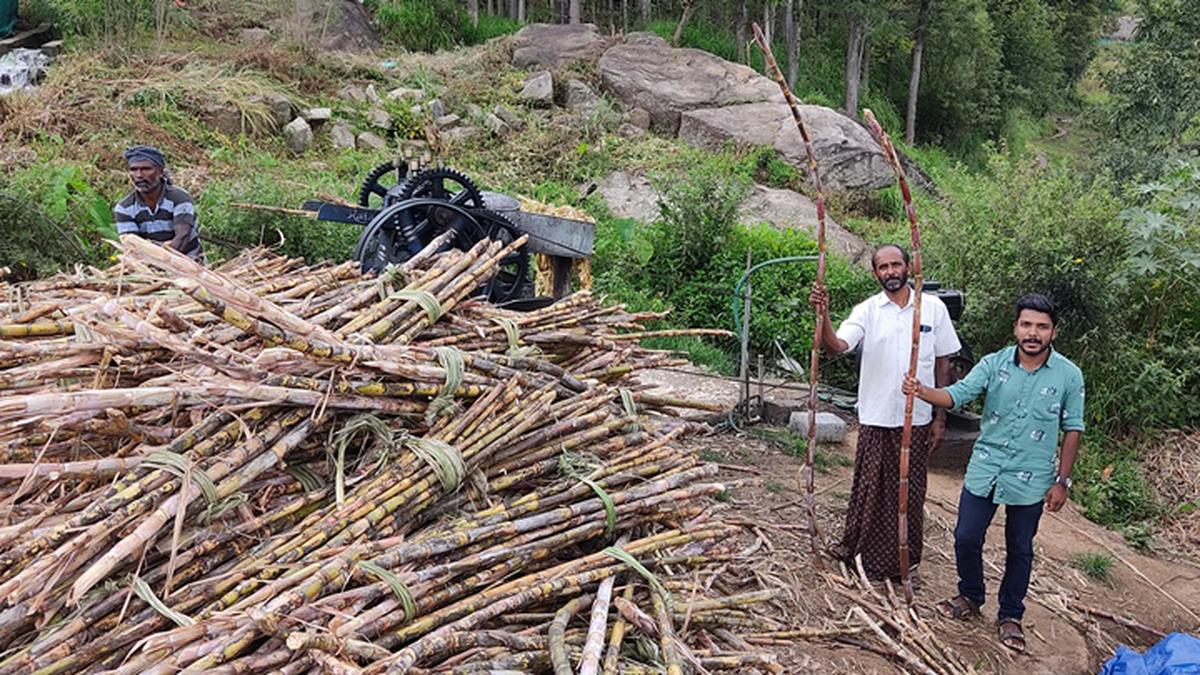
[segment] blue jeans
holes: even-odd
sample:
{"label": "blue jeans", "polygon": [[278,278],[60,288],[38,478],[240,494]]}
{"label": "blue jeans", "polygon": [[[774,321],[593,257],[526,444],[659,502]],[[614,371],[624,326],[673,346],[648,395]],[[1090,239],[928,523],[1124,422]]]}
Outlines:
{"label": "blue jeans", "polygon": [[[998,619],[1020,619],[1024,613],[1024,602],[1031,574],[1033,558],[1033,541],[1043,509],[1043,501],[1030,505],[1006,505],[1005,537],[1006,541],[1006,559],[1003,580],[1000,587]],[[986,599],[982,552],[985,536],[997,508],[990,495],[984,499],[971,493],[964,488],[961,492],[955,534],[955,549],[959,594],[981,607]]]}

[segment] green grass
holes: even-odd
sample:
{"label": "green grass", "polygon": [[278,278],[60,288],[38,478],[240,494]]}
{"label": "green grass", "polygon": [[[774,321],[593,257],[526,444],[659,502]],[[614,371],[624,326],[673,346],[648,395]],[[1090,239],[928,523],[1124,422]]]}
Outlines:
{"label": "green grass", "polygon": [[1072,560],[1073,565],[1080,570],[1091,580],[1112,585],[1112,570],[1115,560],[1110,554],[1102,552],[1077,553]]}
{"label": "green grass", "polygon": [[[803,436],[796,434],[785,428],[769,427],[758,427],[750,430],[751,435],[775,446],[794,457],[805,458],[807,454],[807,439]],[[814,451],[813,465],[815,470],[822,474],[827,474],[835,467],[848,467],[853,466],[853,460],[834,450],[818,444]]]}
{"label": "green grass", "polygon": [[694,364],[703,366],[720,375],[731,376],[737,372],[734,356],[729,349],[724,349],[698,337],[692,336],[651,338],[643,341],[643,346],[653,349],[667,349],[679,352],[684,355]]}

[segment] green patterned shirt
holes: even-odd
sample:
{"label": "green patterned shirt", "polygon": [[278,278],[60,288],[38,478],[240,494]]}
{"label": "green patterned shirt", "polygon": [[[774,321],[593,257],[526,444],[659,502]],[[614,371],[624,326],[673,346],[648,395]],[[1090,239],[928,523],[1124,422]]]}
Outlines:
{"label": "green patterned shirt", "polygon": [[1085,386],[1080,368],[1053,349],[1045,364],[1030,373],[1017,362],[1017,349],[1015,345],[986,356],[960,381],[947,388],[956,409],[986,393],[980,429],[964,479],[966,490],[979,497],[991,495],[996,504],[1030,505],[1041,501],[1055,480],[1059,431],[1083,431]]}

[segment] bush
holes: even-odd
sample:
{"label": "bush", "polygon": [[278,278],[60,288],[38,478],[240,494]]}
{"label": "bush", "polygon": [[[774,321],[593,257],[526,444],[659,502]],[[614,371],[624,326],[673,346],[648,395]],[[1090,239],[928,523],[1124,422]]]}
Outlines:
{"label": "bush", "polygon": [[[782,257],[816,255],[816,244],[806,233],[796,230],[781,230],[765,225],[737,226],[737,209],[749,186],[749,177],[758,163],[718,156],[682,168],[669,178],[659,177],[661,220],[649,225],[602,215],[598,221],[595,260],[598,288],[637,309],[660,310],[669,306],[673,310],[667,320],[670,326],[732,329],[734,289],[745,272],[747,253],[754,264]],[[776,342],[791,356],[802,362],[811,346],[812,314],[806,299],[816,268],[812,261],[765,266],[752,275],[751,349],[773,361],[777,355]],[[868,272],[830,255],[826,278],[835,308],[845,312],[876,288]],[[728,355],[737,351],[736,342],[722,344]],[[691,354],[702,354],[701,350],[687,349]]]}
{"label": "bush", "polygon": [[62,161],[53,161],[37,165],[6,177],[8,182],[0,193],[0,222],[5,223],[5,235],[0,238],[0,267],[11,267],[16,278],[29,279],[48,275],[77,263],[105,265],[112,251],[104,242],[116,239],[111,210],[113,201],[93,185],[82,166]]}
{"label": "bush", "polygon": [[472,25],[470,17],[459,3],[452,0],[376,0],[375,7],[375,18],[384,40],[412,50],[431,52],[463,45],[478,44],[498,36],[512,33],[519,29],[521,24],[514,20],[481,12],[476,25]]}
{"label": "bush", "polygon": [[446,0],[393,0],[380,2],[374,15],[384,40],[412,50],[431,52],[456,46],[465,42],[464,38],[470,30],[469,19],[463,9]]}

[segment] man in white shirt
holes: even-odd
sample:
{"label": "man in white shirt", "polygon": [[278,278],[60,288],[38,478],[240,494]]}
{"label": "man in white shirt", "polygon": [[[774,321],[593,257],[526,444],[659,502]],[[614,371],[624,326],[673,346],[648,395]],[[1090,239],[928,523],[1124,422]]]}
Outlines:
{"label": "man in white shirt", "polygon": [[[836,557],[851,563],[860,554],[866,574],[873,579],[899,578],[898,507],[899,459],[905,400],[901,388],[910,360],[914,293],[908,284],[909,253],[898,245],[888,244],[877,249],[872,260],[873,272],[884,290],[857,305],[835,333],[827,311],[823,311],[822,344],[831,353],[841,353],[862,346],[857,408],[860,423],[852,488],[843,538],[829,550]],[[928,454],[938,445],[944,432],[945,411],[933,412],[929,403],[914,400],[907,514],[911,565],[915,568],[922,556],[924,508]],[[917,379],[941,387],[950,383],[949,356],[962,349],[945,304],[933,294],[923,294]],[[810,299],[815,309],[828,309],[828,291],[815,284]]]}

